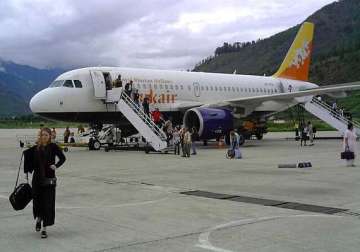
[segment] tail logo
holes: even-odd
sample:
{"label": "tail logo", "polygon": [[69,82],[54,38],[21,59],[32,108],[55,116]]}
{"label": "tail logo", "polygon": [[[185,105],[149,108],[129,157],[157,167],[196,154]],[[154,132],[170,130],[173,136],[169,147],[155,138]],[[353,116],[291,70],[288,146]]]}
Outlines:
{"label": "tail logo", "polygon": [[305,40],[302,47],[297,49],[293,59],[289,67],[296,67],[298,70],[303,64],[304,66],[305,61],[309,56],[310,58],[311,51],[310,46],[310,42],[309,42]]}

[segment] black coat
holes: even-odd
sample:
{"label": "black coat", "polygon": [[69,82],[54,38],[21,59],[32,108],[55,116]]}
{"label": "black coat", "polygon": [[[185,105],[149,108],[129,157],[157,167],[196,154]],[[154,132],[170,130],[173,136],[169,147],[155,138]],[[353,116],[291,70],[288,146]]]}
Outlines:
{"label": "black coat", "polygon": [[[55,172],[49,167],[53,164],[58,168],[64,163],[66,159],[62,151],[58,145],[54,143],[49,143],[51,144],[47,145],[44,151],[39,150],[38,146],[34,146],[24,151],[24,173],[32,173],[34,170],[34,176],[40,175],[40,155],[46,154],[45,155],[43,162],[45,162],[45,178],[55,178]],[[55,157],[58,157],[59,161],[55,163]]]}
{"label": "black coat", "polygon": [[[55,186],[48,185],[44,185],[44,180],[48,178],[55,178],[55,171],[49,167],[54,164],[58,168],[64,163],[66,159],[61,149],[56,145],[57,144],[52,143],[43,148],[38,148],[38,146],[35,146],[25,151],[24,152],[24,171],[27,172],[33,173],[32,179],[33,201],[33,212],[34,218],[41,217],[44,226],[49,226],[54,224],[55,218]],[[56,157],[59,159],[55,164]]]}

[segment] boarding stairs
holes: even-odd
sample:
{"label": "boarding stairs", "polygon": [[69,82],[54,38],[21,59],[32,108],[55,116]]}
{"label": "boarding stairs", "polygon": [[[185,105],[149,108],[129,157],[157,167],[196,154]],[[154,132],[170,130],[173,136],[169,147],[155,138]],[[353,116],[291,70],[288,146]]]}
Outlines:
{"label": "boarding stairs", "polygon": [[165,132],[156,125],[148,115],[144,113],[140,107],[124,92],[113,92],[107,95],[106,103],[114,103],[120,111],[147,141],[156,151],[162,151],[168,148],[167,138]]}
{"label": "boarding stairs", "polygon": [[339,111],[334,111],[331,106],[330,106],[326,103],[319,100],[315,97],[312,100],[302,105],[309,112],[330,125],[336,129],[343,134],[346,130],[349,123],[352,123],[356,132],[357,136],[360,136],[360,123],[356,121],[352,120],[352,121],[348,119],[338,112]]}

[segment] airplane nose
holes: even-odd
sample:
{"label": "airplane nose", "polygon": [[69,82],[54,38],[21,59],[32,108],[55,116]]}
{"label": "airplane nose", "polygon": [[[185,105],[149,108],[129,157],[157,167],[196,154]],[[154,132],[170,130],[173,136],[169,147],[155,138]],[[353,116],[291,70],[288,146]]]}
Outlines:
{"label": "airplane nose", "polygon": [[44,89],[33,96],[30,101],[29,105],[32,112],[34,113],[47,112],[52,103],[52,101],[54,98],[52,94],[49,89]]}
{"label": "airplane nose", "polygon": [[33,113],[37,113],[38,112],[39,104],[39,98],[38,94],[40,93],[38,93],[34,95],[31,99],[29,104],[30,108]]}

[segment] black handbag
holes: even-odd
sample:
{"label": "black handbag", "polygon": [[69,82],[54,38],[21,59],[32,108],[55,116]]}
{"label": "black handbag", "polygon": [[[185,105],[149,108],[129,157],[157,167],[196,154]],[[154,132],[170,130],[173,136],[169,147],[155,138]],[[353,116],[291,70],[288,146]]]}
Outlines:
{"label": "black handbag", "polygon": [[344,152],[341,152],[341,159],[350,160],[354,159],[355,158],[354,153],[355,152],[351,152],[349,149],[349,147],[346,147]]}
{"label": "black handbag", "polygon": [[28,181],[28,173],[26,173],[26,176],[27,182],[25,183],[18,184],[20,169],[22,163],[23,155],[22,155],[17,176],[16,182],[13,193],[9,196],[9,200],[13,208],[18,211],[24,209],[32,199],[32,189]]}

